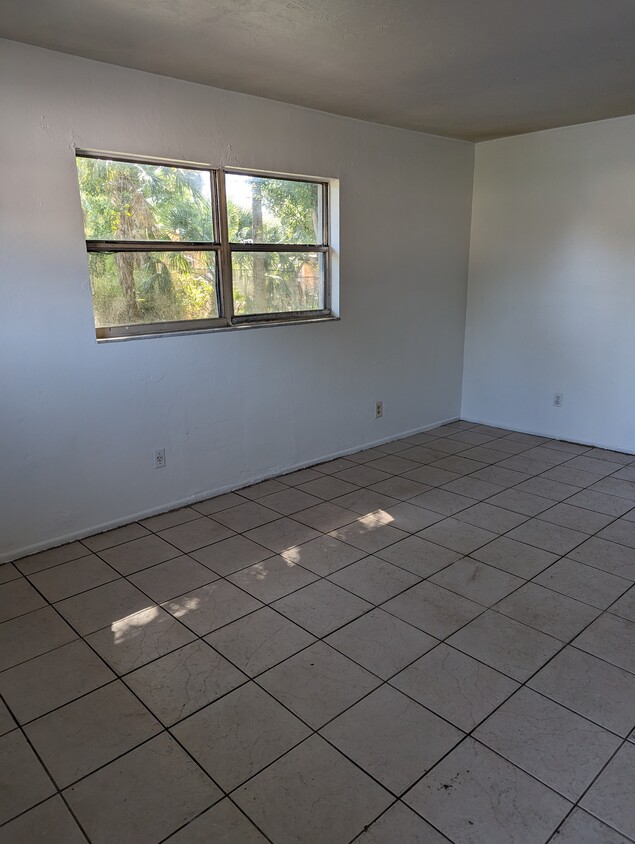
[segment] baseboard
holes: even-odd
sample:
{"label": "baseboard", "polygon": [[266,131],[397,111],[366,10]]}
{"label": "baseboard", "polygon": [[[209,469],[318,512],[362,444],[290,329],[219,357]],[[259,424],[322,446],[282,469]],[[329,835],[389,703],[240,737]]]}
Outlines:
{"label": "baseboard", "polygon": [[97,534],[141,520],[202,501],[229,492],[234,492],[256,483],[316,465],[366,449],[427,431],[458,420],[458,415],[436,422],[334,452],[294,464],[272,468],[264,473],[242,480],[238,483],[229,484],[203,492],[121,518],[91,526],[46,540],[6,552],[0,552],[0,564],[9,562],[80,539]]}

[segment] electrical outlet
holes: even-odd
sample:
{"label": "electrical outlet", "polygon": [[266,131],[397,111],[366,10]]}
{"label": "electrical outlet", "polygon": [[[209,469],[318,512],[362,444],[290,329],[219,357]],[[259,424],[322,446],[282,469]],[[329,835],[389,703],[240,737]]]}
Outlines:
{"label": "electrical outlet", "polygon": [[558,408],[562,407],[563,401],[563,394],[561,393],[554,393],[553,398],[553,406]]}
{"label": "electrical outlet", "polygon": [[165,449],[154,450],[154,469],[164,468],[166,464]]}
{"label": "electrical outlet", "polygon": [[383,401],[376,401],[375,406],[375,418],[379,418],[383,416]]}

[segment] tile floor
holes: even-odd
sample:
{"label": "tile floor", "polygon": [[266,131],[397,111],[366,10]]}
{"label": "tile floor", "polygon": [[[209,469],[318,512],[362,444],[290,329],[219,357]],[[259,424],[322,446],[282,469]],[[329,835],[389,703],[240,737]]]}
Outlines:
{"label": "tile floor", "polygon": [[242,844],[315,844],[438,842],[602,844],[635,841],[635,457],[462,422],[458,422],[25,558],[0,568],[0,842]]}

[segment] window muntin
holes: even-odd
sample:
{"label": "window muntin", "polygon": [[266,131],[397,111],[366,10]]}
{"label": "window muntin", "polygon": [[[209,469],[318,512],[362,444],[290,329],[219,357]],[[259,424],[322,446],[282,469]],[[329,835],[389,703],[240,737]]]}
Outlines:
{"label": "window muntin", "polygon": [[226,172],[203,167],[119,158],[79,152],[78,169],[97,336],[103,338],[224,327],[243,324],[329,317],[328,182],[239,171]]}

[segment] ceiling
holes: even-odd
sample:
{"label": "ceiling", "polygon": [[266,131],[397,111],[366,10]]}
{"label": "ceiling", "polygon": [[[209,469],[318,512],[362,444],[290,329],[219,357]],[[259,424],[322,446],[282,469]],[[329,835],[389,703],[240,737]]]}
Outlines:
{"label": "ceiling", "polygon": [[0,36],[72,54],[403,128],[475,141],[635,113],[635,0],[0,0]]}

